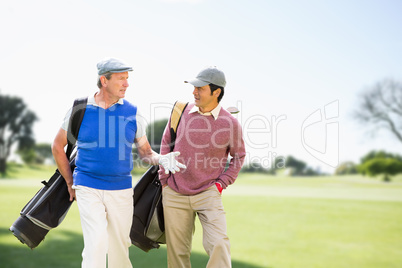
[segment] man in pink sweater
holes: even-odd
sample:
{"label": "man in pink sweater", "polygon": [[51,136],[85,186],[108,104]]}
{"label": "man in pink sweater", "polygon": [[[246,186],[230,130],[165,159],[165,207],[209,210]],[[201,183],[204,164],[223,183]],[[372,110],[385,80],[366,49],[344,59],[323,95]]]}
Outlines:
{"label": "man in pink sweater", "polygon": [[[168,267],[176,268],[185,267],[191,267],[190,257],[195,218],[198,214],[203,230],[203,246],[210,258],[207,267],[215,267],[220,268],[231,267],[230,246],[226,225],[226,219],[221,197],[222,191],[234,182],[243,164],[246,153],[240,124],[230,113],[221,107],[219,103],[224,95],[224,89],[226,82],[224,73],[215,67],[208,67],[200,72],[195,79],[184,82],[194,85],[194,104],[189,104],[184,111],[178,128],[174,151],[181,151],[178,161],[186,165],[187,169],[179,173],[168,173],[161,167],[159,174],[163,189],[163,199],[168,257]],[[169,120],[163,136],[161,150],[162,155],[170,152],[169,144],[171,141],[170,124]],[[227,168],[227,162],[229,153],[232,158]]]}

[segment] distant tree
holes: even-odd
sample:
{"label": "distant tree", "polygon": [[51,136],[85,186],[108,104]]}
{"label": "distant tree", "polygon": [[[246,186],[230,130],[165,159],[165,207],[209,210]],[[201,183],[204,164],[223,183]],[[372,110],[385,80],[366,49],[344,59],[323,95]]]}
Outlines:
{"label": "distant tree", "polygon": [[292,156],[288,156],[285,161],[285,164],[286,168],[291,168],[293,172],[292,171],[293,175],[302,175],[304,170],[306,169],[307,165],[306,163],[300,160],[298,160]]}
{"label": "distant tree", "polygon": [[[146,135],[151,147],[155,152],[159,153],[160,149],[161,142],[164,130],[168,121],[168,119],[160,119],[162,120],[157,120],[148,125],[146,129]],[[148,165],[141,161],[139,157],[137,148],[133,146],[133,155],[134,165],[137,167],[147,167]]]}
{"label": "distant tree", "polygon": [[389,79],[385,79],[369,88],[360,95],[360,103],[357,107],[355,114],[356,119],[365,126],[371,126],[374,130],[381,129],[385,129],[389,131],[402,143],[402,83]]}
{"label": "distant tree", "polygon": [[0,95],[0,173],[6,173],[6,161],[10,154],[10,151],[13,144],[17,144],[18,150],[22,150],[30,148],[34,145],[34,141],[32,129],[34,123],[37,119],[35,113],[29,110],[21,98],[9,96]]}
{"label": "distant tree", "polygon": [[274,162],[274,164],[273,169],[275,170],[282,169],[286,167],[286,157],[284,156],[276,156]]}
{"label": "distant tree", "polygon": [[259,173],[270,174],[274,174],[274,170],[273,169],[269,169],[265,167],[260,163],[256,163],[258,162],[254,163],[250,163],[246,165],[243,166],[241,170],[242,173]]}
{"label": "distant tree", "polygon": [[36,144],[34,147],[35,152],[42,158],[45,159],[53,159],[53,155],[51,149],[51,144],[45,143],[39,143],[41,144]]}
{"label": "distant tree", "polygon": [[356,174],[358,173],[357,166],[355,163],[348,161],[346,162],[340,163],[336,169],[335,172],[336,175],[343,175]]}
{"label": "distant tree", "polygon": [[290,155],[288,156],[287,156],[284,162],[285,164],[283,168],[288,169],[289,175],[302,176],[315,176],[321,174],[320,171],[314,169],[308,166],[305,162],[301,161]]}
{"label": "distant tree", "polygon": [[159,153],[163,134],[165,128],[168,121],[168,119],[160,119],[162,120],[157,120],[148,125],[146,131],[147,137],[149,142],[151,146],[154,151]]}
{"label": "distant tree", "polygon": [[320,173],[318,172],[312,168],[310,167],[308,167],[304,169],[301,175],[306,176],[316,176]]}
{"label": "distant tree", "polygon": [[376,151],[377,150],[372,150],[362,157],[361,158],[361,163],[363,163],[371,159],[378,158],[394,158],[399,160],[402,161],[402,156],[397,154],[389,153],[382,150]]}
{"label": "distant tree", "polygon": [[280,155],[279,156],[275,156],[272,163],[270,165],[269,170],[269,174],[276,175],[279,170],[284,170],[286,167],[286,159],[288,159],[284,156]]}
{"label": "distant tree", "polygon": [[20,150],[17,152],[20,156],[24,163],[29,164],[42,164],[44,163],[46,159],[53,159],[53,157],[51,149],[51,144],[43,143],[39,144],[37,144],[30,148],[27,148]]}
{"label": "distant tree", "polygon": [[33,148],[26,148],[22,150],[18,150],[17,153],[25,164],[39,164],[43,163],[42,159],[39,159],[38,156]]}
{"label": "distant tree", "polygon": [[390,153],[380,150],[382,151],[371,151],[365,155],[361,159],[361,164],[357,168],[359,173],[373,177],[382,174],[384,175],[383,178],[384,181],[391,181],[390,176],[392,176],[402,172],[402,156],[397,154]]}
{"label": "distant tree", "polygon": [[362,164],[359,168],[360,170],[365,172],[367,175],[372,176],[383,175],[383,181],[388,182],[392,179],[389,177],[392,176],[402,172],[402,163],[400,160],[393,158],[375,158],[368,160]]}

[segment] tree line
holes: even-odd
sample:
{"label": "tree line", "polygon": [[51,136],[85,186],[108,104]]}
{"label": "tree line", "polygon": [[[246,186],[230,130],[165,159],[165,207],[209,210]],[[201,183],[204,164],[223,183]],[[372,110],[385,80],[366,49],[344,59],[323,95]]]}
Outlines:
{"label": "tree line", "polygon": [[383,181],[387,182],[391,181],[391,177],[397,174],[402,173],[402,156],[398,154],[391,153],[381,150],[377,151],[373,150],[368,153],[360,159],[360,163],[346,162],[340,164],[335,171],[336,176],[337,175],[362,174],[363,175],[372,177],[381,176]]}
{"label": "tree line", "polygon": [[[36,144],[33,135],[33,125],[38,119],[37,115],[27,107],[22,98],[14,96],[2,95],[0,92],[0,173],[5,174],[7,166],[7,160],[11,153],[11,148],[16,144],[17,152],[25,163],[43,163],[45,159],[52,158],[50,144]],[[384,129],[393,135],[397,141],[402,142],[402,83],[391,79],[385,79],[365,89],[358,97],[358,104],[353,112],[355,120],[375,133],[380,129]],[[346,162],[339,165],[335,172],[336,175],[353,174],[358,173],[369,176],[383,175],[383,181],[389,181],[394,174],[402,173],[402,156],[381,151],[371,151],[361,158],[360,163]],[[320,171],[309,167],[306,163],[291,156],[277,158],[272,168],[268,169],[257,163],[249,164],[243,167],[242,172],[258,172],[274,174],[283,169],[287,169],[291,175],[306,176],[319,175]],[[153,121],[147,128],[147,136],[153,149],[159,152],[162,135],[168,119]]]}

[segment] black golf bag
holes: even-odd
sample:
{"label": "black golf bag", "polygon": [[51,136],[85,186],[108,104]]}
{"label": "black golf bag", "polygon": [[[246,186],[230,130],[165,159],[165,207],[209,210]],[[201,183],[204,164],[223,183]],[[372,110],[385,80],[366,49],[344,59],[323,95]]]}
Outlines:
{"label": "black golf bag", "polygon": [[158,166],[152,166],[144,174],[135,186],[134,189],[134,207],[133,222],[130,234],[132,244],[147,252],[151,249],[155,248],[159,248],[159,244],[163,244],[166,243],[164,229],[164,219],[161,193],[162,189],[158,176]]}
{"label": "black golf bag", "polygon": [[[48,182],[42,181],[44,185],[25,206],[20,213],[20,217],[14,222],[10,229],[18,239],[32,249],[37,247],[51,229],[57,227],[62,222],[72,203],[69,200],[69,194],[65,180],[57,170],[54,175],[50,178]],[[75,154],[71,161],[70,164],[72,171],[75,167]]]}
{"label": "black golf bag", "polygon": [[[44,185],[24,207],[21,211],[20,215],[10,228],[10,231],[22,242],[32,249],[37,247],[51,229],[57,227],[64,219],[72,203],[69,199],[70,198],[66,182],[57,169],[53,176],[47,181],[41,181]],[[75,141],[78,134],[87,103],[87,99],[77,99],[74,103],[68,129],[68,145],[66,155],[70,162],[70,167],[73,172],[75,166],[75,162],[76,152],[73,153]]]}
{"label": "black golf bag", "polygon": [[[158,174],[159,166],[152,166],[146,171],[134,187],[134,210],[133,221],[130,234],[132,244],[147,252],[151,249],[160,248],[159,244],[166,244],[165,235],[164,220],[162,200],[162,188]],[[172,111],[170,119],[170,130],[171,136],[170,151],[173,151],[176,138],[176,134],[182,113],[186,108],[188,103],[176,102]]]}

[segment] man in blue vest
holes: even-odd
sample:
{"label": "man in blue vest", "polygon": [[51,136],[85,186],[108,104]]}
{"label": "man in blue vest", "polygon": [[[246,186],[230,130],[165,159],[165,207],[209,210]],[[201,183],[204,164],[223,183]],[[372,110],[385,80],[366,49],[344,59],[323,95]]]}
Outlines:
{"label": "man in blue vest", "polygon": [[137,107],[124,99],[128,84],[129,72],[134,70],[122,61],[114,58],[108,58],[98,63],[98,92],[88,98],[87,105],[77,140],[76,168],[72,174],[64,149],[67,144],[67,133],[68,125],[71,115],[71,108],[66,116],[63,124],[56,136],[52,145],[52,151],[59,170],[66,181],[70,195],[70,200],[76,199],[79,209],[84,240],[84,245],[82,267],[101,268],[106,268],[106,261],[111,268],[117,267],[121,268],[132,267],[129,257],[128,249],[131,244],[129,235],[131,230],[133,211],[133,193],[131,171],[133,167],[132,146],[135,143],[142,161],[154,165],[161,164],[167,172],[175,173],[185,166],[175,160],[178,152],[160,155],[152,150],[145,134],[145,124],[137,112]]}

